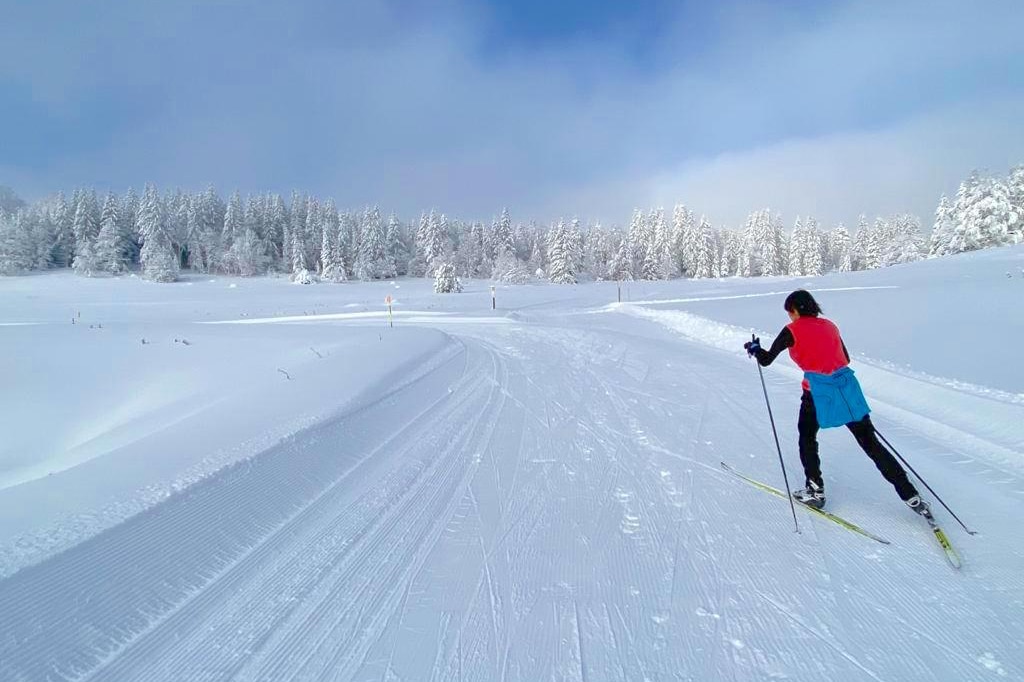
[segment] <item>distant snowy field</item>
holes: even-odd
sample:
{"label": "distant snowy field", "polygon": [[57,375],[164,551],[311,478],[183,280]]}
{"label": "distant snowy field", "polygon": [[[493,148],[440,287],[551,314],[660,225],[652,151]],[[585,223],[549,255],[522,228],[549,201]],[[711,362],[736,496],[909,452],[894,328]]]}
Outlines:
{"label": "distant snowy field", "polygon": [[[844,679],[1019,679],[1024,676],[1023,542],[1018,527],[1024,498],[1024,245],[873,271],[828,276],[624,283],[619,304],[616,284],[497,286],[497,310],[492,310],[488,282],[469,281],[463,294],[436,295],[427,280],[297,286],[286,280],[191,276],[176,284],[153,284],[134,277],[87,279],[64,273],[0,279],[0,579],[0,607],[32,596],[15,588],[76,555],[67,549],[119,539],[119,529],[184,500],[202,482],[212,485],[289,447],[304,453],[328,442],[355,467],[325,458],[308,489],[281,503],[281,517],[255,530],[209,577],[214,580],[299,510],[310,508],[362,466],[401,434],[447,434],[432,451],[460,457],[449,494],[416,503],[437,511],[438,525],[404,531],[422,538],[407,557],[411,571],[393,577],[407,591],[365,606],[401,616],[363,622],[334,645],[360,652],[349,660],[321,638],[315,651],[300,649],[288,674],[260,677],[281,664],[276,642],[298,626],[279,613],[228,662],[173,657],[167,639],[147,657],[130,655],[145,627],[117,625],[113,606],[92,629],[98,641],[55,624],[54,649],[22,647],[0,677],[53,669],[44,679],[193,679],[198,669],[220,670],[208,679],[313,679],[343,658],[338,679],[456,679],[573,679]],[[702,469],[725,460],[780,485],[756,372],[739,347],[754,329],[767,343],[787,320],[781,301],[795,287],[812,290],[844,334],[880,426],[984,534],[968,540],[947,517],[943,523],[967,556],[963,575],[948,573],[923,530],[916,536],[891,494],[846,433],[824,433],[822,448],[840,447],[843,456],[824,460],[836,475],[835,508],[918,553],[868,547],[838,528],[817,528],[846,552],[843,563],[872,564],[798,598],[794,575],[816,584],[815,563],[798,550],[791,567],[772,542],[793,543],[784,508]],[[729,570],[719,550],[738,540],[734,529],[770,512],[779,523],[749,535],[763,550],[735,550],[782,586],[767,609],[789,627],[781,636],[755,617],[731,635],[709,600],[754,576],[723,586],[701,561]],[[946,611],[961,622],[955,638],[936,610],[915,631],[906,612],[863,614],[843,594],[923,575],[938,602],[952,589]],[[665,508],[667,516],[637,552],[677,552],[671,569],[619,568],[588,579],[591,545],[612,552]],[[490,564],[496,548],[537,511],[533,534],[549,527],[560,505],[602,524],[576,536],[551,536],[532,553]],[[798,371],[786,362],[765,371],[793,480],[799,480],[794,429]],[[477,603],[448,585],[431,611],[409,607],[411,584],[426,590],[461,572],[487,596],[490,638],[468,649]],[[437,548],[464,535],[487,550],[467,568],[437,559]],[[407,475],[390,453],[379,478],[360,478],[362,487],[431,475],[440,464],[427,458]],[[662,579],[671,583],[664,597],[650,597],[639,620],[598,589],[653,594]],[[181,610],[198,584],[144,612],[148,627]],[[920,633],[917,656],[884,651],[883,641],[902,629]],[[529,478],[570,453],[562,488]],[[712,511],[700,500],[726,487],[734,504]],[[555,600],[546,617],[524,600],[523,591]],[[558,641],[539,654],[528,622]],[[676,584],[683,545],[688,547],[692,578]],[[706,649],[665,651],[700,632]],[[408,630],[435,638],[402,654]],[[683,611],[674,604],[684,583],[697,600]],[[708,534],[686,546],[685,525],[700,524]],[[805,652],[822,652],[829,662],[801,669]],[[402,485],[374,494],[399,504]],[[226,605],[201,617],[230,623]],[[492,478],[489,498],[478,485],[485,471]],[[430,426],[417,420],[433,409],[442,410]],[[600,522],[621,506],[621,524]],[[815,624],[822,606],[837,620]],[[383,303],[394,299],[393,328]]]}

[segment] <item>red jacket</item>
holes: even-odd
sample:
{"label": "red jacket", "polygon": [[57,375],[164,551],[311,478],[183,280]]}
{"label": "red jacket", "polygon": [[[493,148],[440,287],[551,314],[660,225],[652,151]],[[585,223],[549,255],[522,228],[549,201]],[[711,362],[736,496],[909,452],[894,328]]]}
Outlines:
{"label": "red jacket", "polygon": [[[793,345],[788,349],[792,360],[804,371],[826,374],[830,374],[849,364],[849,358],[839,331],[835,324],[825,318],[817,317],[800,317],[786,327],[793,336]],[[809,385],[806,379],[801,383],[804,390],[809,390]]]}

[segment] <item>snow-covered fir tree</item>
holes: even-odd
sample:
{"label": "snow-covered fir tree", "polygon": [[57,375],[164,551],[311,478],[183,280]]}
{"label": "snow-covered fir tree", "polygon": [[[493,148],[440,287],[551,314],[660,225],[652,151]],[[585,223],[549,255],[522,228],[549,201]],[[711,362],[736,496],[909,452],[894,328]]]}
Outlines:
{"label": "snow-covered fir tree", "polygon": [[56,267],[67,267],[71,265],[74,253],[74,234],[73,229],[74,215],[68,205],[64,192],[58,192],[50,212],[51,221],[54,226],[54,241],[51,253],[51,262]]}
{"label": "snow-covered fir tree", "polygon": [[266,252],[266,245],[257,233],[257,227],[247,224],[240,232],[236,233],[230,249],[225,260],[231,265],[231,271],[244,277],[253,276],[264,273],[270,260],[269,256]]}
{"label": "snow-covered fir tree", "polygon": [[914,216],[907,214],[898,214],[890,220],[891,230],[890,235],[886,242],[882,261],[884,266],[896,265],[914,262],[923,259],[926,253],[925,242],[919,220]]}
{"label": "snow-covered fir tree", "polygon": [[671,232],[671,251],[677,263],[677,269],[684,276],[692,276],[695,261],[697,224],[695,215],[689,208],[682,204],[674,205]]}
{"label": "snow-covered fir tree", "polygon": [[849,272],[853,269],[852,260],[852,241],[848,231],[841,222],[829,235],[829,245],[831,266],[838,272]]}
{"label": "snow-covered fir tree", "polygon": [[95,247],[95,254],[98,267],[104,271],[113,274],[119,274],[127,271],[130,263],[130,256],[131,244],[129,235],[122,233],[123,223],[120,219],[119,213],[120,207],[116,196],[112,193],[108,193],[102,208],[100,230]]}
{"label": "snow-covered fir tree", "polygon": [[241,234],[244,224],[244,210],[240,193],[236,190],[231,196],[227,204],[222,232],[222,246],[229,251],[237,236]]}
{"label": "snow-covered fir tree", "polygon": [[141,262],[143,274],[146,278],[156,282],[170,282],[177,280],[179,263],[166,230],[165,217],[165,208],[162,200],[154,185],[147,184],[139,207],[138,226],[142,241]]}
{"label": "snow-covered fir tree", "polygon": [[502,253],[515,253],[515,248],[513,230],[512,224],[509,212],[507,208],[503,208],[501,216],[493,221],[491,231],[491,246],[489,255],[496,260]]}
{"label": "snow-covered fir tree", "polygon": [[548,232],[548,246],[547,250],[549,259],[547,273],[550,282],[560,284],[576,284],[576,274],[573,270],[573,259],[568,237],[568,232],[563,219]]}
{"label": "snow-covered fir tree", "polygon": [[[406,224],[402,222],[395,213],[390,213],[386,229],[386,252],[393,262],[394,270],[394,276],[404,276],[408,274],[406,267],[409,259],[408,232]],[[479,275],[483,275],[483,265]],[[480,226],[481,235],[483,230],[482,224]]]}
{"label": "snow-covered fir tree", "polygon": [[30,232],[20,218],[21,214],[11,214],[3,211],[0,215],[0,275],[13,275],[31,269],[32,263],[31,253],[32,249]]}
{"label": "snow-covered fir tree", "polygon": [[1013,207],[1009,186],[1000,178],[984,177],[975,172],[960,186],[954,205],[954,228],[947,247],[948,253],[958,253],[1008,244],[1015,240],[1011,231],[1016,228],[1017,216]]}
{"label": "snow-covered fir tree", "polygon": [[803,230],[804,235],[803,258],[803,275],[818,276],[824,274],[823,251],[823,242],[821,233],[818,228],[816,218],[808,217],[805,222]]}
{"label": "snow-covered fir tree", "polygon": [[1017,243],[1024,242],[1024,165],[1018,165],[1011,170],[1007,179],[1008,197],[1015,218],[1010,227],[1011,241]]}
{"label": "snow-covered fir tree", "polygon": [[798,216],[796,220],[790,236],[789,243],[788,274],[800,276],[805,274],[804,267],[806,241],[802,219]]}
{"label": "snow-covered fir tree", "polygon": [[74,260],[78,261],[78,265],[73,265],[76,271],[88,274],[99,270],[99,264],[96,259],[95,250],[95,241],[99,233],[100,212],[95,191],[86,191],[76,192],[76,203],[72,228],[74,236],[75,249]]}
{"label": "snow-covered fir tree", "polygon": [[438,215],[435,210],[431,210],[429,214],[424,214],[421,218],[419,227],[417,231],[415,247],[416,254],[413,261],[410,265],[410,271],[417,275],[433,276],[433,271],[445,256],[447,237],[447,219],[442,215]]}
{"label": "snow-covered fir tree", "polygon": [[387,255],[386,229],[377,207],[366,208],[363,218],[362,239],[354,269],[357,278],[364,281],[377,279],[394,277],[395,268],[393,260]]}
{"label": "snow-covered fir tree", "polygon": [[698,228],[699,238],[696,245],[696,252],[694,256],[694,266],[692,276],[695,278],[709,278],[713,276],[715,255],[715,250],[713,232],[712,228],[709,222],[702,216]]}
{"label": "snow-covered fir tree", "polygon": [[936,209],[934,221],[929,241],[928,256],[933,257],[948,255],[955,226],[955,218],[952,204],[947,196],[943,194]]}
{"label": "snow-covered fir tree", "polygon": [[437,293],[457,293],[462,291],[462,285],[456,274],[454,265],[449,263],[437,263],[435,268],[434,285],[434,291]]}
{"label": "snow-covered fir tree", "polygon": [[866,214],[861,214],[858,218],[858,225],[853,237],[851,248],[851,266],[854,271],[865,270],[867,253],[870,240],[870,228]]}
{"label": "snow-covered fir tree", "polygon": [[339,242],[340,238],[340,219],[336,205],[333,199],[329,199],[323,207],[323,223],[321,248],[322,270],[322,278],[326,281],[337,283],[347,281],[348,277],[345,265],[342,246]]}

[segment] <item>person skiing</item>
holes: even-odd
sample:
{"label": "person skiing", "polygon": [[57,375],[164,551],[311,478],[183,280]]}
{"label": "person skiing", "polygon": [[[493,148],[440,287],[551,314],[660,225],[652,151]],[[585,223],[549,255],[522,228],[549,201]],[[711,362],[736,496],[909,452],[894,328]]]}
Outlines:
{"label": "person skiing", "polygon": [[799,451],[805,475],[805,487],[792,493],[796,500],[819,509],[826,503],[817,438],[818,429],[845,425],[888,482],[892,484],[900,498],[914,511],[925,516],[930,516],[929,505],[917,492],[900,463],[879,441],[869,415],[870,409],[853,372],[849,367],[850,357],[836,324],[822,317],[821,307],[808,291],[800,289],[793,292],[785,299],[784,306],[791,320],[775,339],[768,350],[763,349],[757,337],[744,344],[744,349],[763,366],[769,366],[783,350],[788,349],[792,360],[804,371],[803,390],[798,421]]}

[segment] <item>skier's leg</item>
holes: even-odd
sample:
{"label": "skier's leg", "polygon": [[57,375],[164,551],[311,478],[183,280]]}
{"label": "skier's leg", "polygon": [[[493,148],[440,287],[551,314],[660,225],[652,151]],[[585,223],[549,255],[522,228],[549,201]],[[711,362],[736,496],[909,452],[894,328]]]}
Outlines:
{"label": "skier's leg", "polygon": [[895,458],[878,440],[869,416],[865,416],[862,420],[846,424],[860,446],[873,461],[886,480],[893,485],[901,499],[905,501],[917,495],[916,489],[909,480],[905,471]]}
{"label": "skier's leg", "polygon": [[820,467],[819,451],[817,437],[819,426],[811,393],[805,390],[802,395],[798,424],[800,458],[805,472],[805,478],[808,483],[812,481],[820,487],[823,487],[822,473]]}

